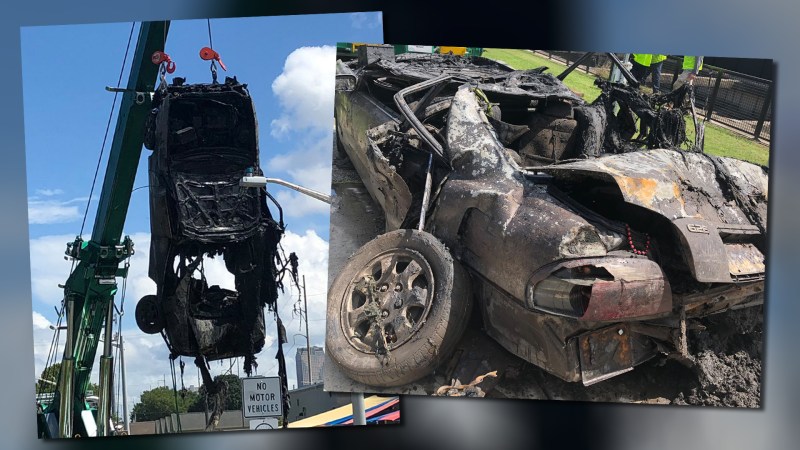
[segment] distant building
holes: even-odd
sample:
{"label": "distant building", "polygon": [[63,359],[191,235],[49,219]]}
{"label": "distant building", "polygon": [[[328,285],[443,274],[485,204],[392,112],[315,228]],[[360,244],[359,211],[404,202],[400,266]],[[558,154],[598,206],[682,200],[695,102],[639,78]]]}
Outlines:
{"label": "distant building", "polygon": [[322,381],[324,357],[324,351],[322,347],[312,346],[310,349],[311,353],[310,360],[310,368],[309,363],[307,348],[303,347],[297,349],[296,359],[295,357],[297,374],[298,389]]}
{"label": "distant building", "polygon": [[[289,391],[290,399],[290,407],[288,417],[289,423],[322,413],[350,403],[351,399],[351,394],[347,393],[335,393],[323,391],[323,383],[321,381],[314,381],[312,385]],[[313,362],[313,354],[314,348],[312,348],[312,364]],[[305,348],[302,355],[306,356]]]}

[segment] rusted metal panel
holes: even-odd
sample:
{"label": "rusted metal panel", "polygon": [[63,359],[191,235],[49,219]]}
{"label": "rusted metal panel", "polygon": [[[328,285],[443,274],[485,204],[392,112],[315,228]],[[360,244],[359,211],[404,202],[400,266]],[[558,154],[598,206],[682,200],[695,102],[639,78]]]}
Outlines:
{"label": "rusted metal panel", "polygon": [[[669,284],[658,264],[648,258],[610,256],[599,258],[583,258],[545,266],[536,272],[528,282],[528,307],[547,310],[535,302],[534,292],[539,284],[554,274],[572,271],[574,278],[560,278],[564,281],[571,282],[575,286],[583,286],[587,287],[588,303],[584,312],[578,316],[567,315],[583,321],[627,321],[664,316],[672,310],[672,296]],[[601,268],[605,277],[601,278],[590,275],[581,278],[582,271],[589,274],[598,272]],[[551,313],[563,315],[565,313],[550,310]]]}
{"label": "rusted metal panel", "polygon": [[665,351],[665,346],[657,341],[667,341],[671,339],[673,331],[666,327],[657,327],[640,322],[620,323],[588,332],[577,336],[581,375],[581,381],[586,387],[632,370],[635,366],[648,360]]}
{"label": "rusted metal panel", "polygon": [[[764,169],[752,164],[727,158],[678,150],[658,149],[606,156],[599,158],[565,163],[537,169],[559,177],[574,177],[577,173],[612,178],[626,201],[658,213],[669,219],[692,217],[727,224],[751,224],[751,221],[730,193],[728,185],[719,177],[716,164],[727,167],[740,174],[735,180],[749,188],[744,194],[764,208],[757,208],[759,222],[766,224],[767,175]],[[751,177],[753,181],[744,181]]]}
{"label": "rusted metal panel", "polygon": [[587,386],[629,371],[633,369],[634,361],[633,346],[628,326],[621,324],[583,335],[578,338],[582,383]]}
{"label": "rusted metal panel", "polygon": [[[373,194],[376,199],[383,207],[386,219],[386,231],[398,229],[404,220],[411,205],[411,194],[405,182],[391,167],[388,161],[380,152],[371,140],[367,153],[367,159],[364,165],[369,174],[365,181],[365,185]],[[359,165],[354,164],[358,170]]]}
{"label": "rusted metal panel", "polygon": [[748,218],[750,223],[758,228],[760,232],[766,234],[768,216],[767,212],[768,206],[768,169],[742,161],[731,158],[715,158],[717,171],[721,176],[723,182],[728,185],[735,204],[743,211]]}
{"label": "rusted metal panel", "polygon": [[766,271],[765,267],[764,256],[753,244],[745,243],[733,243],[729,244],[725,244],[725,248],[729,265],[729,270],[732,276],[739,277],[747,275],[762,274]]}
{"label": "rusted metal panel", "polygon": [[766,271],[764,254],[753,243],[741,242],[724,242],[722,236],[750,236],[758,233],[758,227],[747,225],[718,225],[712,222],[694,218],[674,219],[673,224],[678,233],[685,248],[684,254],[688,265],[697,281],[726,283],[746,277],[748,282],[757,279],[763,279]]}
{"label": "rusted metal panel", "polygon": [[580,319],[585,320],[602,321],[617,320],[631,320],[657,316],[670,311],[672,306],[671,295],[666,279],[661,275],[652,278],[628,281],[624,276],[609,269],[616,279],[612,281],[600,281],[593,284],[591,290],[591,297],[587,311]]}
{"label": "rusted metal panel", "polygon": [[718,286],[699,292],[678,296],[674,299],[675,303],[685,305],[688,317],[700,317],[729,309],[733,309],[741,305],[753,306],[763,304],[764,300],[764,285],[762,281],[737,284],[729,284]]}
{"label": "rusted metal panel", "polygon": [[529,310],[516,300],[487,283],[481,283],[482,289],[478,294],[481,304],[486,332],[510,352],[566,381],[577,381],[581,379],[576,340],[568,337],[581,331],[582,327],[579,322]]}
{"label": "rusted metal panel", "polygon": [[[509,211],[497,207],[497,204],[508,204],[507,199],[499,198],[493,208],[481,209],[480,205],[471,209],[469,214],[462,223],[462,233],[454,248],[460,249],[463,260],[474,270],[503,287],[517,298],[524,299],[528,279],[536,268],[560,260],[564,252],[571,251],[570,256],[605,255],[606,249],[600,237],[590,225],[577,216],[566,214],[555,205],[540,198],[529,197],[508,215]],[[572,229],[586,229],[581,241],[571,240],[565,244],[564,237]],[[467,203],[471,198],[464,192],[448,191],[445,199],[461,199]],[[540,229],[538,233],[530,233],[531,228]],[[455,188],[459,185],[449,186]]]}
{"label": "rusted metal panel", "polygon": [[728,283],[732,281],[728,267],[728,260],[723,242],[715,224],[704,219],[698,218],[679,218],[672,221],[683,248],[683,254],[694,278],[701,282],[715,282]]}
{"label": "rusted metal panel", "polygon": [[398,229],[403,221],[411,204],[411,194],[407,185],[376,146],[374,139],[384,135],[398,119],[396,115],[390,113],[383,107],[359,92],[351,92],[337,91],[335,114],[337,118],[337,136],[373,198],[381,205],[386,217],[386,231]]}

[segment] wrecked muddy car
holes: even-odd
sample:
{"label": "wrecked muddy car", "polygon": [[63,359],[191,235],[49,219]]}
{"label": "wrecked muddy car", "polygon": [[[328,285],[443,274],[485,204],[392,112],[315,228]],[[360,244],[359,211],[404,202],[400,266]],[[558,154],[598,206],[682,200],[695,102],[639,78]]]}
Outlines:
{"label": "wrecked muddy car", "polygon": [[686,138],[683,105],[690,88],[657,97],[648,97],[629,86],[598,81],[604,93],[589,105],[554,76],[539,70],[517,71],[489,59],[438,55],[383,57],[338,65],[335,110],[337,140],[385,216],[385,233],[361,247],[341,270],[329,290],[326,345],[331,358],[351,379],[377,387],[403,386],[430,373],[449,358],[465,328],[475,298],[487,334],[512,353],[562,379],[589,385],[625,372],[660,354],[688,361],[687,331],[701,327],[699,317],[762,304],[765,273],[768,169],[745,162],[677,148]]}
{"label": "wrecked muddy car", "polygon": [[[262,348],[265,339],[264,306],[274,309],[277,298],[275,253],[284,228],[282,218],[274,219],[266,203],[269,194],[265,190],[242,187],[240,181],[244,175],[261,175],[255,110],[246,86],[229,77],[221,84],[186,84],[183,78],[175,78],[173,83],[158,89],[153,100],[155,106],[146,122],[145,146],[153,152],[149,158],[149,174],[151,233],[149,276],[157,283],[157,294],[143,297],[136,307],[137,325],[146,333],[162,333],[173,359],[178,356],[198,356],[198,366],[205,368],[203,361],[244,356],[246,373],[250,373],[255,356]],[[204,258],[222,257],[228,271],[235,276],[235,290],[225,289],[206,280],[203,263]]]}

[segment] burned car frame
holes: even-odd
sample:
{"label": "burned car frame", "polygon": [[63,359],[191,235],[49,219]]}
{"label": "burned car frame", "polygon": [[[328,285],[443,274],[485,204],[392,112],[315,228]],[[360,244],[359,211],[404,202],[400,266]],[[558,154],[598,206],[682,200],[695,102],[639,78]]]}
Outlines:
{"label": "burned car frame", "polygon": [[762,304],[765,274],[768,169],[741,161],[677,148],[686,138],[684,104],[692,95],[689,87],[660,96],[647,96],[631,86],[599,81],[603,94],[589,105],[554,76],[539,70],[516,70],[485,58],[436,55],[369,56],[366,51],[360,61],[337,63],[336,139],[385,216],[385,232],[352,255],[329,289],[326,345],[331,358],[351,379],[377,387],[401,386],[427,375],[449,357],[466,326],[475,297],[487,334],[512,353],[566,381],[594,384],[625,372],[660,354],[688,360],[686,329],[699,326],[699,317]]}
{"label": "burned car frame", "polygon": [[[267,198],[274,200],[266,190],[239,186],[244,175],[261,175],[255,109],[246,85],[227,77],[224,83],[186,84],[184,79],[176,78],[168,86],[164,79],[153,100],[155,106],[146,122],[145,147],[153,151],[149,158],[149,174],[151,233],[149,276],[157,283],[157,294],[143,297],[136,307],[137,324],[146,333],[162,333],[173,359],[178,356],[194,356],[206,379],[205,361],[244,356],[246,373],[250,373],[265,339],[264,306],[274,309],[278,294],[276,256],[277,246],[284,229],[282,215],[275,221],[267,205]],[[209,284],[204,271],[203,260],[222,255],[226,269],[235,276],[235,291]]]}

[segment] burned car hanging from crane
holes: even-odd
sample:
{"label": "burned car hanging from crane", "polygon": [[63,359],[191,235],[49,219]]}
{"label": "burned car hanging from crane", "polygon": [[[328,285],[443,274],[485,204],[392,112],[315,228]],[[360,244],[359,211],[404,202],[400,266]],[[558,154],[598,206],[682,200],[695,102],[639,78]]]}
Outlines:
{"label": "burned car hanging from crane", "polygon": [[693,104],[689,85],[656,97],[639,92],[635,79],[620,65],[629,85],[597,80],[603,94],[589,105],[563,84],[562,79],[540,70],[516,70],[486,58],[439,55],[368,55],[355,62],[337,62],[335,109],[337,145],[347,154],[374,201],[383,209],[386,231],[353,253],[329,289],[326,344],[330,357],[352,380],[378,387],[402,386],[429,374],[450,357],[465,328],[476,299],[486,333],[512,353],[562,379],[589,385],[625,372],[660,354],[690,363],[686,330],[698,327],[703,316],[763,304],[766,248],[768,169],[750,163],[702,153],[702,135],[686,150],[685,116]]}
{"label": "burned car hanging from crane", "polygon": [[[145,147],[153,151],[149,158],[149,174],[151,233],[149,276],[157,283],[157,294],[143,297],[136,306],[136,323],[146,334],[162,333],[173,359],[178,356],[194,356],[206,379],[205,361],[244,356],[244,369],[249,376],[255,363],[254,355],[262,349],[265,339],[264,307],[274,310],[278,295],[277,247],[284,230],[282,215],[275,221],[266,202],[269,198],[281,212],[280,206],[267,191],[239,185],[244,175],[261,175],[255,109],[246,85],[228,76],[224,83],[188,84],[177,76],[169,86],[163,80],[153,99],[154,107],[146,123]],[[235,276],[235,291],[208,282],[204,270],[204,258],[220,257],[224,259],[226,269]]]}

